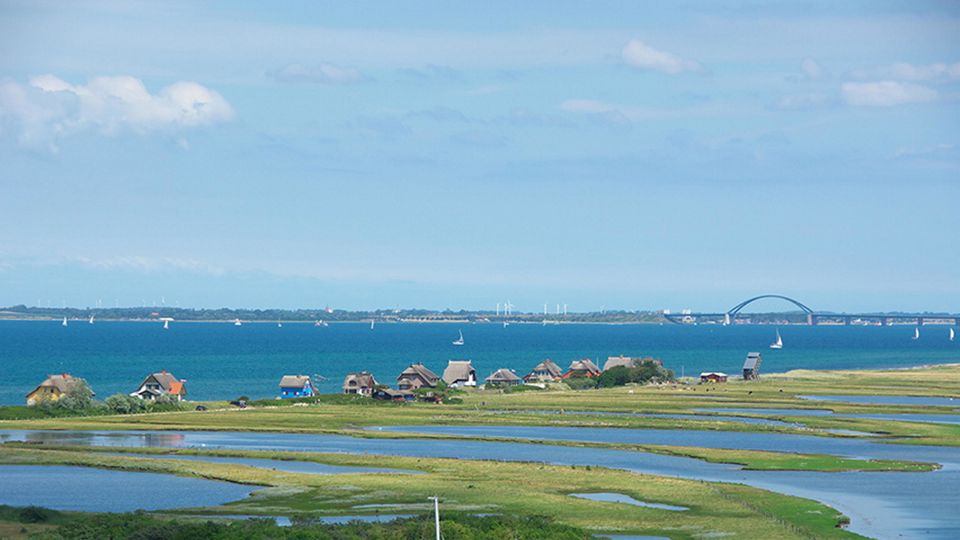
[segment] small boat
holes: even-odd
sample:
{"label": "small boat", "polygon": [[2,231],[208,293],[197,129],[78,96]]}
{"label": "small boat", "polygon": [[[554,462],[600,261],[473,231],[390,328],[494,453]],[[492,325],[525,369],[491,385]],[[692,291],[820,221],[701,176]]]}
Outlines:
{"label": "small boat", "polygon": [[236,326],[242,326],[242,323],[240,319],[238,318],[234,321],[233,325]]}
{"label": "small boat", "polygon": [[782,349],[783,347],[783,343],[782,338],[779,332],[779,329],[777,329],[776,334],[776,338],[774,342],[770,344],[769,348],[772,349]]}
{"label": "small boat", "polygon": [[916,327],[915,330],[914,335],[912,338],[912,340],[917,340],[920,338],[920,334],[919,327]]}
{"label": "small boat", "polygon": [[370,328],[372,331],[375,327],[375,320],[372,319],[370,323]]}
{"label": "small boat", "polygon": [[955,330],[952,328],[950,328],[949,331],[949,341],[954,341],[955,337]]}
{"label": "small boat", "polygon": [[457,346],[461,346],[465,343],[462,331],[458,331],[459,333],[459,338],[451,343],[454,345]]}
{"label": "small boat", "polygon": [[68,326],[68,321],[67,317],[64,317],[62,322],[62,326],[64,326],[64,327]]}
{"label": "small boat", "polygon": [[282,326],[282,323],[278,322],[277,325],[278,328],[282,328],[283,324]]}
{"label": "small boat", "polygon": [[91,315],[88,322],[90,324],[94,324],[94,315]]}
{"label": "small boat", "polygon": [[321,320],[317,320],[314,324],[315,327],[319,327],[323,326],[323,321]]}
{"label": "small boat", "polygon": [[503,323],[503,328],[505,328],[509,326],[509,322],[505,321]]}
{"label": "small boat", "polygon": [[169,330],[169,320],[164,320],[163,329],[167,330],[168,328]]}

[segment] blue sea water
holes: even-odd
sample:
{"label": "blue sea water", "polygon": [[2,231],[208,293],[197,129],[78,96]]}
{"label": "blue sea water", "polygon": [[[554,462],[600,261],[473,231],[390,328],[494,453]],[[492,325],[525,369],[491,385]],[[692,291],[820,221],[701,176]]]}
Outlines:
{"label": "blue sea water", "polygon": [[[234,399],[242,394],[255,398],[275,398],[282,374],[322,375],[327,379],[317,385],[324,392],[338,392],[345,373],[369,369],[381,383],[393,384],[400,371],[411,362],[423,362],[440,375],[448,359],[471,359],[481,379],[503,366],[523,374],[547,357],[566,367],[571,360],[588,357],[602,361],[609,355],[654,356],[662,359],[668,367],[691,376],[707,370],[738,374],[747,351],[762,351],[764,372],[780,372],[798,368],[831,369],[901,367],[935,363],[960,362],[960,342],[948,342],[946,326],[925,326],[920,340],[912,340],[913,326],[874,327],[806,326],[781,326],[785,349],[769,350],[775,329],[768,326],[591,325],[587,324],[552,325],[514,324],[506,328],[493,324],[379,324],[372,331],[368,324],[332,324],[327,327],[299,324],[247,323],[239,327],[226,323],[174,323],[165,331],[159,323],[99,321],[92,325],[78,320],[63,328],[59,321],[0,321],[0,404],[18,404],[47,374],[65,372],[87,379],[100,397],[133,391],[148,373],[165,369],[186,380],[189,399]],[[462,329],[466,344],[458,347],[451,344]]]}

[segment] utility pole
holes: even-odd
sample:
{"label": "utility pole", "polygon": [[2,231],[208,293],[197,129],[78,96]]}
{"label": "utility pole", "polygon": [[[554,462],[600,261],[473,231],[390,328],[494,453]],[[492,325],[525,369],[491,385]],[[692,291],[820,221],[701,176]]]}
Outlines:
{"label": "utility pole", "polygon": [[436,540],[441,540],[440,522],[439,515],[438,498],[439,497],[436,496],[427,498],[434,501],[435,511],[435,524]]}

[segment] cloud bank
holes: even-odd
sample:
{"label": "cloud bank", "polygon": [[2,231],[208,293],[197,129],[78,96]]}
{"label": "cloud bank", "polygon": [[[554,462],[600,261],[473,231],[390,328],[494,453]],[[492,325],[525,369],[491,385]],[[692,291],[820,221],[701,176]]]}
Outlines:
{"label": "cloud bank", "polygon": [[687,72],[697,72],[702,70],[702,66],[698,62],[681,58],[668,52],[657,50],[638,40],[630,40],[622,51],[622,57],[625,63],[637,68],[658,71],[672,75]]}
{"label": "cloud bank", "polygon": [[85,84],[73,85],[53,75],[43,75],[32,78],[27,85],[12,81],[0,81],[0,130],[15,133],[19,143],[29,147],[43,146],[56,152],[55,140],[63,136],[88,130],[108,135],[129,131],[141,134],[161,130],[178,130],[207,126],[231,120],[235,116],[232,107],[220,94],[195,82],[181,81],[162,88],[155,94],[151,94],[141,80],[131,76],[101,76],[92,78]]}
{"label": "cloud bank", "polygon": [[843,98],[848,104],[856,106],[888,107],[903,104],[929,102],[937,99],[938,94],[935,90],[916,84],[893,81],[862,82],[861,83],[851,82],[842,84],[841,91]]}

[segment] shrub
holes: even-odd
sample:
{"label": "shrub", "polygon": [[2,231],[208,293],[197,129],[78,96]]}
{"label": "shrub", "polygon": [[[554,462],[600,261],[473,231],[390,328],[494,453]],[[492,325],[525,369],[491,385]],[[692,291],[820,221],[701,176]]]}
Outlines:
{"label": "shrub", "polygon": [[572,377],[565,380],[566,384],[573,390],[590,389],[597,387],[597,380],[593,378],[585,377]]}

